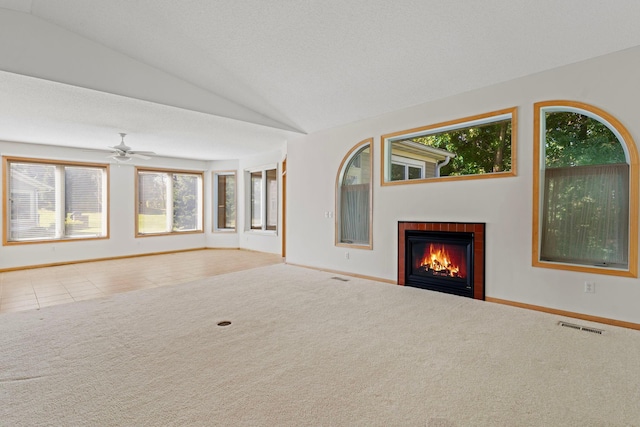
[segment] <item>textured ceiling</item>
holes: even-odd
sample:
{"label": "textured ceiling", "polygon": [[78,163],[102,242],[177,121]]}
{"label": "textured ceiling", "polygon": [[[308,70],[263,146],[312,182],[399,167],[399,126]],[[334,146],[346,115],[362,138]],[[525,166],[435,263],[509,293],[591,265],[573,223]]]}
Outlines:
{"label": "textured ceiling", "polygon": [[[161,73],[167,83],[153,95],[137,93],[134,86],[119,85],[92,71],[56,74],[35,66],[17,53],[0,57],[1,118],[0,139],[77,146],[116,144],[118,131],[129,131],[133,147],[173,156],[214,159],[240,157],[281,147],[294,131],[310,133],[627,48],[640,45],[640,3],[636,0],[605,2],[598,0],[447,0],[304,0],[184,0],[0,0],[3,13],[25,15],[37,25],[59,28],[72,35],[59,40],[84,40],[114,53],[114,61],[134,61],[145,72]],[[21,46],[22,36],[9,43],[5,39],[4,50],[29,52],[30,46]],[[182,100],[168,92],[173,87],[182,94],[187,84],[192,92]]]}

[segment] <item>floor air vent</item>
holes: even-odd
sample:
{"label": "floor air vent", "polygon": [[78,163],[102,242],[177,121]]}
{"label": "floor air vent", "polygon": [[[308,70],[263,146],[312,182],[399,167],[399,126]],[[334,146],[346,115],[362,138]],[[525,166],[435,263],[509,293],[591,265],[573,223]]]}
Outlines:
{"label": "floor air vent", "polygon": [[337,280],[345,282],[349,281],[349,279],[344,278],[336,276],[330,278],[336,280]]}
{"label": "floor air vent", "polygon": [[590,327],[583,326],[567,322],[562,321],[558,321],[558,325],[583,331],[585,331],[597,334],[603,334],[604,330],[599,329]]}

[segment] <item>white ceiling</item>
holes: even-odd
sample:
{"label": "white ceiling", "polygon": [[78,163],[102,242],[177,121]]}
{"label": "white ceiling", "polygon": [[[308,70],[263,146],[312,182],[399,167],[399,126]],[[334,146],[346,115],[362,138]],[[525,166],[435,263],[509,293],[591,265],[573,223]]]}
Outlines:
{"label": "white ceiling", "polygon": [[[635,46],[640,45],[640,2],[634,0],[606,2],[599,0],[252,0],[0,0],[0,16],[6,24],[20,21],[0,43],[0,139],[70,146],[101,148],[119,143],[118,132],[129,132],[127,143],[139,150],[152,150],[162,155],[203,159],[237,158],[284,147],[285,141],[297,132],[310,133]],[[36,52],[56,51],[61,43],[68,43],[68,52],[81,52],[89,46],[106,62],[98,68],[73,56],[53,58],[29,58]]]}

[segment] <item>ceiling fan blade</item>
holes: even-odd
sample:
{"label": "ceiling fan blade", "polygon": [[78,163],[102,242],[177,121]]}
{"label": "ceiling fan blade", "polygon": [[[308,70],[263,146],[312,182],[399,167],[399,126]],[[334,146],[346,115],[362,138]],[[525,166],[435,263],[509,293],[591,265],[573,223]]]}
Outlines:
{"label": "ceiling fan blade", "polygon": [[138,154],[150,156],[157,154],[155,152],[147,151],[139,151],[135,150],[137,151],[128,151],[127,154]]}
{"label": "ceiling fan blade", "polygon": [[148,160],[152,158],[148,156],[143,154],[139,154],[142,152],[129,152],[128,154],[127,152],[127,157],[134,157],[139,158],[144,160]]}

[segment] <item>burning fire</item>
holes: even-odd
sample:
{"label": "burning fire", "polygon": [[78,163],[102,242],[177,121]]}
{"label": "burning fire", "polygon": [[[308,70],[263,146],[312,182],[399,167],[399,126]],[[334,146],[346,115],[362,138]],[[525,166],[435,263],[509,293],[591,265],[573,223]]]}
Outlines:
{"label": "burning fire", "polygon": [[456,261],[452,259],[452,255],[446,249],[445,245],[437,244],[429,244],[428,250],[426,250],[423,258],[419,266],[437,276],[457,277],[464,278],[465,274],[460,272],[460,267]]}

